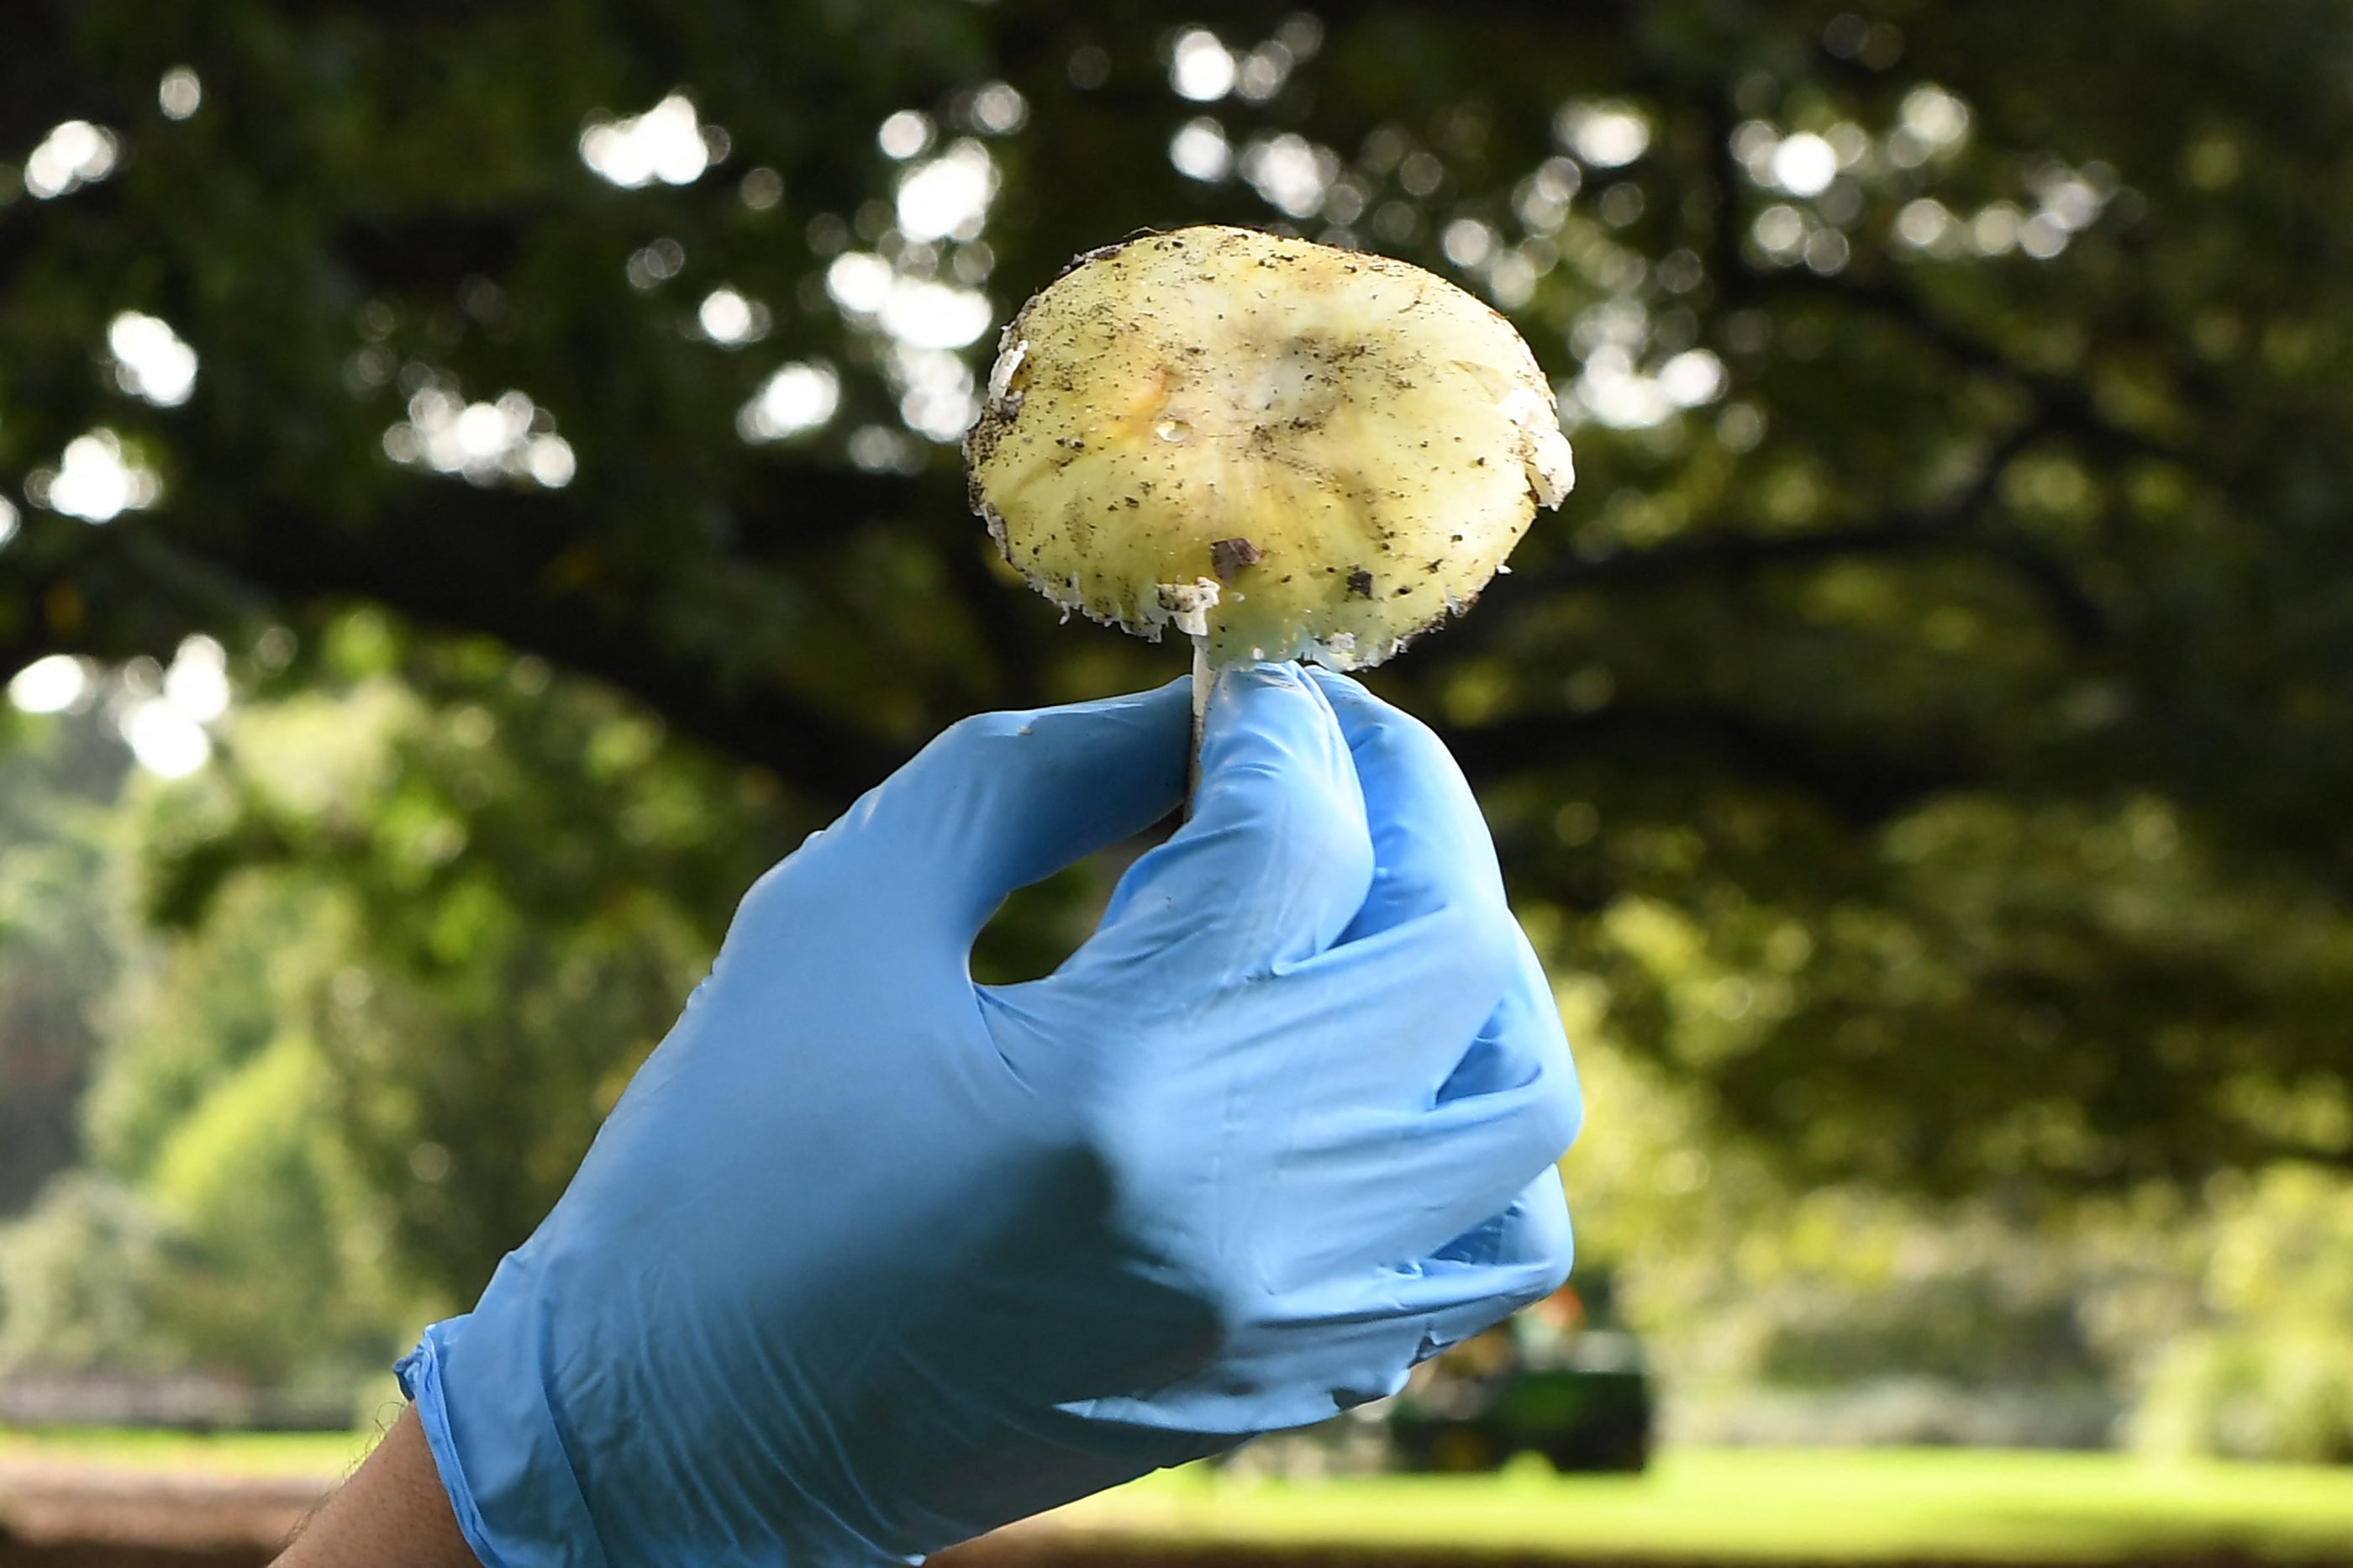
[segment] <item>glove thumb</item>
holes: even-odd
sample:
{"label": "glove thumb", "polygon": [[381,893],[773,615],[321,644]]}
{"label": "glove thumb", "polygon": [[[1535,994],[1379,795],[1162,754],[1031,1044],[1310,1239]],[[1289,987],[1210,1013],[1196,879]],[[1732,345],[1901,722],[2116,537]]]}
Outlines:
{"label": "glove thumb", "polygon": [[1072,984],[1129,986],[1138,973],[1211,986],[1272,973],[1330,947],[1364,903],[1375,872],[1364,801],[1345,739],[1324,693],[1295,666],[1264,665],[1223,672],[1208,710],[1194,816],[1178,833],[1128,868],[1096,932],[1065,969]]}
{"label": "glove thumb", "polygon": [[904,935],[965,951],[1007,895],[1153,823],[1175,807],[1183,795],[1189,731],[1189,682],[1180,679],[1155,690],[1063,707],[980,714],[957,722],[859,803],[826,835],[828,857],[841,855]]}

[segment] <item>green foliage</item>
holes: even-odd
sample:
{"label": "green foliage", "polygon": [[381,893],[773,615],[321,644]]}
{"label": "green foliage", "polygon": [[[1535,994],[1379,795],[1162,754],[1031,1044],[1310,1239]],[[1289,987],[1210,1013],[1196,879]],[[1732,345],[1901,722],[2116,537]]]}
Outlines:
{"label": "green foliage", "polygon": [[169,1142],[214,1092],[246,1070],[308,1012],[311,997],[341,952],[336,923],[322,918],[334,907],[332,896],[249,877],[222,898],[218,922],[195,941],[176,943],[123,983],[109,1006],[113,1020],[83,1108],[88,1139],[97,1163],[122,1179],[142,1183],[153,1177]]}
{"label": "green foliage", "polygon": [[287,1036],[274,1042],[211,1089],[161,1149],[149,1186],[154,1206],[204,1264],[178,1280],[170,1310],[197,1360],[266,1374],[311,1358],[346,1368],[384,1355],[398,1301],[383,1267],[381,1233],[320,1110],[321,1067],[308,1041]]}
{"label": "green foliage", "polygon": [[2345,1464],[2353,1461],[2353,1184],[2338,1173],[2284,1165],[2251,1180],[2221,1182],[2202,1292],[2207,1322],[2168,1343],[2158,1357],[2136,1422],[2135,1438],[2152,1450]]}
{"label": "green foliage", "polygon": [[[318,1091],[356,1180],[385,1205],[393,1255],[403,1273],[451,1300],[467,1300],[554,1201],[629,1074],[661,1037],[702,971],[741,890],[782,852],[791,818],[762,779],[684,752],[644,710],[486,645],[411,645],[364,614],[336,624],[326,655],[339,679],[240,711],[215,776],[158,802],[153,828],[158,903],[195,931],[194,953],[223,943],[286,983],[199,962],[190,973],[195,995],[258,1008],[275,1030],[298,1029],[314,1041],[328,1077]],[[237,1020],[207,1033],[177,1005],[118,1074],[124,1093],[168,1122],[172,1053],[231,1050]],[[102,1083],[92,1103],[96,1126],[131,1125]]]}
{"label": "green foliage", "polygon": [[[150,909],[179,935],[152,970],[109,928],[105,827],[34,805],[25,769],[90,766],[69,725],[11,721],[0,786],[0,1206],[68,1155],[60,1109],[106,1016],[89,1150],[175,1247],[236,1248],[210,1217],[233,1168],[279,1191],[256,1214],[333,1279],[375,1278],[319,1227],[376,1237],[403,1287],[461,1299],[545,1207],[631,1067],[664,1029],[752,877],[952,718],[1162,679],[1178,657],[1056,619],[989,557],[947,440],[989,339],[908,323],[933,287],[974,292],[999,322],[1071,254],[1150,225],[1275,222],[1445,269],[1511,313],[1567,393],[1583,480],[1469,620],[1379,673],[1381,689],[1437,723],[1482,790],[1518,905],[1564,978],[1596,1082],[1585,1234],[1672,1339],[1699,1376],[1815,1380],[1833,1362],[2157,1388],[2184,1446],[2327,1448],[2330,1415],[2282,1414],[2244,1441],[2231,1390],[2286,1386],[2285,1344],[2343,1321],[2200,1306],[2195,1240],[2258,1223],[2197,1196],[2214,1173],[2353,1162],[2353,1094],[2337,1024],[2353,996],[2353,550],[2348,284],[2353,23],[2324,0],[2196,0],[2136,11],[2000,3],[1628,6],[1351,0],[1301,17],[1029,0],[563,0],[400,14],[242,0],[196,10],[44,0],[16,18],[0,68],[0,152],[14,159],[77,118],[119,139],[105,175],[41,199],[0,170],[0,472],[26,521],[0,547],[0,670],[61,648],[120,662],[214,632],[242,696],[211,771],[137,806]],[[583,131],[686,95],[719,162],[686,184],[615,184],[583,163]],[[984,977],[1038,972],[1082,930],[1116,857],[1017,899],[975,955]],[[58,510],[67,445],[102,427],[158,492],[99,528]],[[133,398],[106,342],[121,310],[167,320],[199,360],[185,406]],[[797,434],[760,441],[754,400],[788,365],[835,375],[840,408]],[[985,153],[994,195],[961,231],[923,233],[915,178]],[[1239,89],[1209,102],[1171,91],[1175,29],[1197,20],[1234,47]],[[69,1187],[35,1224],[101,1252],[135,1226]],[[505,392],[522,440],[565,442],[495,461],[454,440]],[[1170,139],[1208,120],[1237,161],[1179,174]],[[292,1294],[249,1320],[207,1319],[223,1355],[302,1308]],[[192,117],[167,117],[156,84],[175,65],[204,84]],[[876,141],[900,110],[930,140],[902,162]],[[703,321],[723,289],[744,305],[741,334]],[[2206,1348],[2163,1364],[2153,1345],[2193,1328]]]}
{"label": "green foliage", "polygon": [[1949,1200],[1887,1187],[1795,1182],[1776,1152],[1723,1134],[1694,1084],[1646,1061],[1596,1024],[1602,987],[1589,979],[1562,989],[1594,1118],[1610,1135],[1586,1139],[1563,1163],[1579,1237],[1579,1278],[1611,1277],[1618,1310],[1643,1333],[1666,1389],[1666,1431],[1677,1440],[1787,1443],[1932,1442],[2081,1447],[2123,1441],[2153,1455],[2345,1463],[2353,1426],[2353,1180],[2328,1167],[2289,1162],[2217,1177],[2200,1190],[2155,1182],[2113,1195],[2061,1199],[2013,1182]]}
{"label": "green foliage", "polygon": [[105,813],[124,772],[124,756],[91,714],[28,721],[0,711],[0,1217],[26,1207],[46,1177],[70,1163],[76,1154],[75,1110],[100,1020],[93,1014],[135,943],[123,910],[119,826]]}
{"label": "green foliage", "polygon": [[[1578,1053],[1593,1116],[1611,1135],[1585,1140],[1563,1164],[1579,1238],[1578,1278],[1610,1277],[1615,1307],[1644,1337],[1665,1394],[1665,1434],[1678,1442],[1940,1443],[2074,1447],[2105,1443],[2131,1394],[2136,1358],[2149,1353],[2148,1337],[2103,1331],[2109,1305],[2127,1281],[2165,1292],[2164,1306],[2190,1292],[2194,1264],[2179,1258],[2150,1282],[2125,1268],[2110,1242],[2147,1232],[2072,1206],[2024,1205],[1991,1194],[1947,1203],[1860,1185],[1809,1186],[1790,1182],[1763,1150],[1721,1135],[1692,1092],[1604,1035],[1587,1033]],[[1589,1016],[1591,988],[1567,996],[1569,1016]],[[2174,1318],[2150,1331],[2160,1341]]]}
{"label": "green foliage", "polygon": [[33,1212],[0,1231],[0,1369],[29,1364],[65,1372],[95,1368],[153,1370],[179,1359],[184,1348],[156,1328],[153,1309],[171,1275],[170,1239],[135,1195],[100,1175],[76,1172],[49,1184]]}
{"label": "green foliage", "polygon": [[85,1109],[98,1168],[57,1178],[26,1218],[0,1232],[0,1366],[120,1371],[189,1365],[270,1384],[343,1379],[381,1364],[424,1309],[416,1286],[393,1269],[381,1203],[360,1182],[334,1120],[322,1060],[301,1026],[308,999],[327,983],[343,953],[332,899],[300,879],[247,876],[222,894],[216,921],[131,973],[106,1005],[111,1020]]}
{"label": "green foliage", "polygon": [[[0,216],[0,472],[37,491],[71,439],[102,425],[161,484],[159,503],[95,528],[37,508],[0,555],[0,658],[68,647],[122,658],[206,626],[243,651],[274,623],[299,634],[291,669],[238,653],[236,674],[278,692],[446,658],[489,692],[500,647],[595,677],[635,701],[576,730],[651,723],[766,772],[794,825],[825,816],[954,716],[1146,683],[1175,659],[1054,617],[988,561],[948,442],[987,341],[927,310],[967,289],[1000,321],[1070,254],[1149,224],[1274,221],[1449,269],[1508,310],[1569,395],[1584,481],[1470,621],[1381,676],[1384,689],[1440,722],[1483,790],[1522,904],[1556,912],[1565,961],[1604,978],[1619,1037],[1710,1090],[1711,1112],[1812,1175],[1967,1190],[1990,1178],[2111,1191],[2287,1155],[2341,1163],[2353,1146],[2337,1016],[2353,983],[2342,801],[2353,781],[2346,353],[2347,19],[2321,0],[2197,1],[2132,15],[2026,4],[1601,7],[1351,1],[1303,21],[1206,7],[1242,74],[1214,103],[1171,91],[1172,16],[1155,6],[777,0],[438,9],[423,18],[246,1],[174,18],[127,3],[35,6],[0,69],[0,147],[26,147],[77,116],[120,138],[106,176]],[[365,828],[247,790],[183,844],[174,910],[249,857],[296,857],[374,880],[357,920],[415,895],[388,938],[442,1006],[485,1020],[491,973],[574,994],[565,964],[671,918],[611,898],[732,783],[654,784],[643,770],[630,815],[609,810],[584,771],[539,853],[439,785],[367,784]],[[681,92],[720,162],[683,184],[617,185],[584,163],[582,134]],[[200,362],[185,407],[127,397],[101,343],[122,309],[170,321]],[[747,406],[786,364],[830,367],[841,405],[820,426],[765,442]],[[520,710],[418,686],[444,727],[400,765],[497,791],[459,733]],[[985,159],[994,195],[952,235],[933,234],[915,180],[949,154]],[[558,465],[466,457],[452,420],[502,392]],[[1234,167],[1173,168],[1170,138],[1198,119],[1220,125]],[[708,942],[718,900],[702,879],[748,856],[682,869],[686,929]],[[204,84],[192,117],[166,117],[156,82],[182,64]],[[541,951],[522,928],[554,907],[587,946]],[[490,1025],[450,1061],[533,1059]],[[503,1235],[543,1190],[534,1175],[490,1203]],[[923,145],[902,163],[875,137],[899,110]],[[620,1060],[652,1029],[652,1006],[615,1020]]]}
{"label": "green foliage", "polygon": [[112,831],[168,932],[158,951],[88,1004],[110,1021],[83,1109],[91,1154],[108,1178],[62,1184],[0,1246],[20,1284],[0,1304],[15,1361],[44,1364],[191,1363],[271,1381],[339,1375],[382,1363],[423,1317],[469,1299],[560,1192],[601,1118],[702,973],[740,890],[780,853],[794,819],[761,778],[684,753],[642,710],[484,644],[418,643],[364,613],[330,627],[318,677],[237,710],[215,766],[186,783],[138,789]]}
{"label": "green foliage", "polygon": [[[2282,1151],[2334,1159],[2353,1152],[2353,1109],[2336,1058],[2335,1000],[2353,965],[2353,931],[2277,870],[2258,871],[2185,836],[2175,810],[2145,797],[2097,811],[1968,795],[1941,796],[1839,847],[1857,880],[1766,900],[1677,867],[1703,858],[1694,826],[1628,829],[1617,847],[1650,860],[1631,875],[1657,891],[1619,898],[1578,925],[1574,954],[1609,981],[1618,1031],[1701,1079],[1735,1120],[1773,1138],[1785,1162],[1810,1173],[1964,1191],[1993,1180],[2040,1177],[2084,1186],[2186,1174]],[[2148,1070],[2125,1075],[2115,1045],[2144,1031]]]}

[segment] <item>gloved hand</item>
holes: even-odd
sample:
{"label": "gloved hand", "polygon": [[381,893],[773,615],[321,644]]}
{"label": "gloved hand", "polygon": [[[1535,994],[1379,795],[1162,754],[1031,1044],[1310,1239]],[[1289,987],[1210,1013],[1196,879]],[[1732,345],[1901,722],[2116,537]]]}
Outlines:
{"label": "gloved hand", "polygon": [[466,1316],[436,1325],[401,1366],[465,1537],[488,1565],[862,1564],[905,1560],[1109,1485],[1396,1391],[1413,1363],[1556,1288],[1568,1267],[1567,1221],[1553,1163],[1576,1132],[1580,1105],[1549,988],[1508,910],[1482,818],[1454,765],[1428,731],[1345,679],[1266,666],[1223,676],[1210,709],[1194,817],[1124,875],[1095,935],[1050,978],[997,989],[974,985],[965,964],[974,936],[1008,892],[1152,823],[1177,803],[1187,768],[1187,689],[960,723],[762,879],[744,901],[711,975],[616,1108],[563,1200]]}

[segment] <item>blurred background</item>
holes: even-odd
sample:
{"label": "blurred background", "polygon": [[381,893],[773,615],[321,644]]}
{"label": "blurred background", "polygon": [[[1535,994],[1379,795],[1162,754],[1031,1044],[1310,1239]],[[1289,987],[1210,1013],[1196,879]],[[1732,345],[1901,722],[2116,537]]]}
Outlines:
{"label": "blurred background", "polygon": [[[1441,730],[1481,790],[1521,915],[1549,961],[1590,1092],[1588,1132],[1565,1163],[1582,1251],[1558,1332],[1607,1324],[1609,1367],[1648,1366],[1659,1446],[1949,1443],[2353,1461],[2353,16],[2327,0],[2177,0],[2168,5],[1329,0],[1310,9],[997,0],[514,0],[505,4],[22,0],[0,22],[0,1419],[349,1425],[421,1322],[462,1306],[549,1204],[761,869],[956,716],[1156,683],[1185,656],[1073,622],[1018,584],[967,510],[957,447],[999,326],[1074,253],[1147,227],[1229,221],[1392,254],[1442,272],[1510,315],[1557,384],[1581,478],[1472,616],[1372,682]],[[982,941],[984,979],[1040,973],[1085,932],[1117,858],[1020,895]]]}

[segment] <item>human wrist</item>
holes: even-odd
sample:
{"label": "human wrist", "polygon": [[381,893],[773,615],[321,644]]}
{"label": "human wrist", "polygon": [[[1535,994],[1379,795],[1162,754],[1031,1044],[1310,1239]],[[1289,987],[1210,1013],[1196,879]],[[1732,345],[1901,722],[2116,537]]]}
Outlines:
{"label": "human wrist", "polygon": [[404,1411],[358,1470],[312,1517],[276,1563],[280,1568],[482,1568],[481,1561],[461,1535],[414,1405]]}

